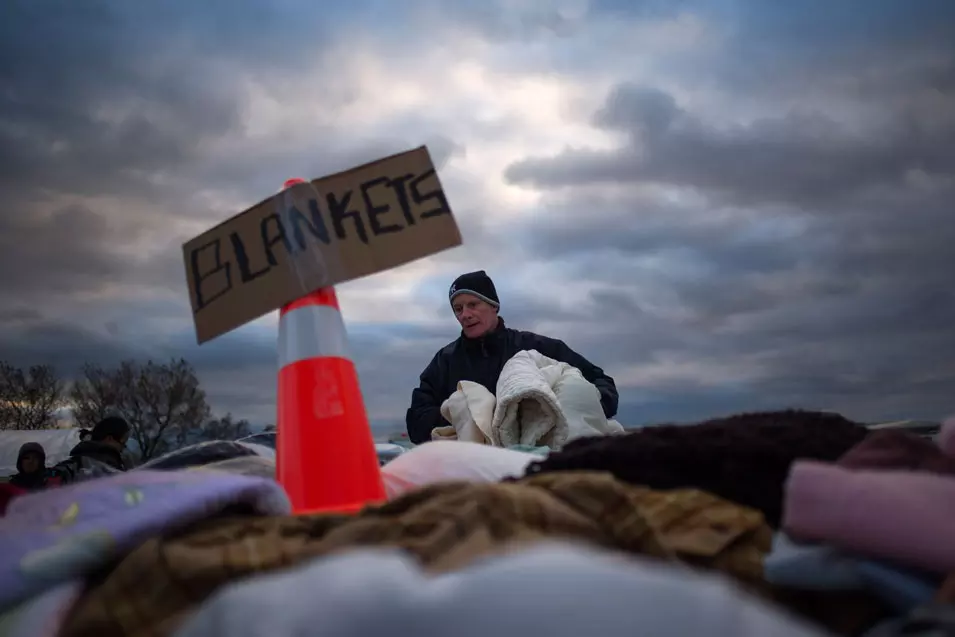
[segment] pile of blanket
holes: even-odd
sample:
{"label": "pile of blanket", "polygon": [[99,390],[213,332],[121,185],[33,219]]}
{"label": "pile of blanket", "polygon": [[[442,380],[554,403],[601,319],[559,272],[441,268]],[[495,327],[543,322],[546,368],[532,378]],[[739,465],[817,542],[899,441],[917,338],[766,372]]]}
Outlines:
{"label": "pile of blanket", "polygon": [[623,433],[623,427],[617,421],[606,418],[601,405],[599,391],[576,368],[545,356],[534,350],[519,352],[506,362],[501,372],[494,395],[477,382],[460,381],[457,390],[441,405],[441,414],[450,425],[434,428],[431,440],[453,440],[513,448],[518,447],[559,449],[570,441],[585,437]]}
{"label": "pile of blanket", "polygon": [[595,632],[614,637],[634,634],[805,637],[833,634],[873,637],[955,635],[955,556],[950,547],[955,527],[955,421],[947,422],[937,444],[898,430],[873,433],[835,414],[788,411],[741,415],[690,426],[655,426],[624,435],[581,438],[544,457],[482,444],[434,441],[403,454],[381,469],[390,500],[355,514],[291,515],[285,494],[274,480],[215,469],[142,470],[13,498],[0,526],[0,637],[178,637],[444,635],[516,637],[534,633],[568,637]]}

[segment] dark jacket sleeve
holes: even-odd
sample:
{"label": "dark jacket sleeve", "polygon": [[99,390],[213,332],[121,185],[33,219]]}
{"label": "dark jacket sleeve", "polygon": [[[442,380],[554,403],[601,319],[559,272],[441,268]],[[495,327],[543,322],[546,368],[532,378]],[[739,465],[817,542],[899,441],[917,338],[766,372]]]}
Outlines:
{"label": "dark jacket sleeve", "polygon": [[80,460],[75,457],[70,457],[65,460],[58,463],[49,469],[50,476],[59,484],[68,484],[75,481],[80,467]]}
{"label": "dark jacket sleeve", "polygon": [[409,439],[417,445],[431,440],[431,433],[434,428],[448,424],[441,415],[440,408],[443,399],[440,394],[440,388],[444,386],[443,380],[443,367],[439,352],[420,375],[419,386],[413,390],[411,404],[406,414],[406,426]]}
{"label": "dark jacket sleeve", "polygon": [[531,338],[532,348],[548,357],[568,364],[580,370],[582,374],[587,380],[595,385],[600,394],[601,405],[607,418],[611,418],[616,415],[618,407],[618,393],[613,378],[606,374],[603,369],[595,365],[572,349],[564,341],[526,332]]}

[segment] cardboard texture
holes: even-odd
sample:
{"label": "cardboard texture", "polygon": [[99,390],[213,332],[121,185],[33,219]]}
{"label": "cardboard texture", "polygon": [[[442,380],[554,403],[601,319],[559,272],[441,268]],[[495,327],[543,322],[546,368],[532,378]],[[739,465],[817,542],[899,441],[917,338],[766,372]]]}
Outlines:
{"label": "cardboard texture", "polygon": [[300,184],[271,197],[183,244],[183,254],[198,343],[204,343],[324,286],[329,286],[383,271],[461,244],[460,233],[426,147],[422,147],[315,180],[308,184]]}

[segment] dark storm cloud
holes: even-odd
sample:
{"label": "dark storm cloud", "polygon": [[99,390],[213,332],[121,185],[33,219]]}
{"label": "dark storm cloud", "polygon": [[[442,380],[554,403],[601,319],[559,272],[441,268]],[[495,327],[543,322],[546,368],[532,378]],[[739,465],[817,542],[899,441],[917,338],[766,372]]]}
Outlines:
{"label": "dark storm cloud", "polygon": [[136,171],[157,169],[168,163],[187,160],[200,139],[220,134],[236,124],[238,113],[219,83],[202,83],[203,74],[188,66],[189,53],[170,51],[169,42],[181,29],[140,21],[149,16],[125,13],[117,3],[38,2],[7,4],[0,29],[0,79],[6,88],[0,106],[2,129],[0,168],[6,187],[41,187],[75,193],[122,192],[124,183],[143,187]]}
{"label": "dark storm cloud", "polygon": [[[271,38],[255,37],[258,28],[276,27],[290,14],[258,3],[244,3],[242,12],[224,3],[171,3],[75,2],[42,0],[6,3],[0,11],[0,149],[0,265],[5,273],[0,289],[6,299],[43,295],[62,295],[98,289],[126,276],[130,268],[129,246],[149,225],[138,205],[163,201],[174,210],[184,199],[154,183],[155,174],[175,173],[200,155],[205,143],[233,132],[239,124],[241,101],[236,93],[234,65],[246,65],[250,73],[271,63],[293,64],[301,58]],[[61,201],[78,196],[124,196],[129,208],[113,218],[89,206]],[[314,23],[289,20],[285,32],[289,37],[303,36]]]}
{"label": "dark storm cloud", "polygon": [[263,148],[252,154],[219,157],[198,167],[193,176],[196,189],[203,187],[220,188],[242,196],[250,207],[276,190],[290,175],[311,178],[335,173],[422,145],[427,145],[433,163],[439,170],[454,156],[464,152],[464,146],[445,136],[432,134],[420,136],[413,133],[418,122],[398,123],[394,126],[395,134],[357,143],[337,127],[317,128],[310,125],[307,132],[312,139],[321,140],[321,151],[312,146],[289,149],[278,143],[272,148]]}
{"label": "dark storm cloud", "polygon": [[[171,206],[159,205],[151,209],[159,218],[140,207],[151,198],[131,199],[131,210],[111,213],[97,212],[86,205],[73,204],[64,206],[39,198],[30,203],[15,203],[0,215],[0,264],[9,274],[0,279],[0,294],[26,302],[45,298],[95,291],[120,283],[173,294],[181,302],[175,310],[186,316],[188,303],[180,245],[189,237],[175,233],[175,220],[207,218],[209,227],[240,211],[217,212],[204,209],[194,200],[173,195]],[[305,174],[313,176],[343,169],[414,146],[410,138],[403,143],[395,141],[349,149],[317,163],[311,156],[297,165],[324,164],[320,171],[300,173],[290,170],[296,163],[285,158],[289,169],[256,170],[256,163],[251,160],[219,183],[231,180],[241,184],[248,195],[245,205],[252,206],[276,188],[290,174]],[[428,144],[434,164],[441,166],[460,147],[446,138],[435,138]],[[148,240],[150,254],[137,254],[129,246]],[[199,190],[208,180],[202,179],[194,187]]]}
{"label": "dark storm cloud", "polygon": [[527,5],[516,8],[502,0],[459,0],[453,3],[437,2],[425,2],[418,6],[417,11],[429,10],[441,13],[443,19],[449,19],[456,27],[477,33],[484,38],[492,42],[504,42],[518,40],[531,40],[543,37],[568,34],[577,27],[575,21],[569,19],[556,8],[543,2],[535,6]]}
{"label": "dark storm cloud", "polygon": [[[209,150],[219,140],[244,134],[247,94],[244,82],[251,77],[267,87],[307,70],[348,25],[360,25],[375,3],[349,3],[348,7],[325,6],[319,11],[303,2],[144,2],[133,5],[113,0],[93,3],[40,0],[5,4],[0,19],[0,155],[0,189],[4,194],[5,215],[14,213],[37,197],[60,193],[75,195],[131,195],[163,200],[173,209],[199,187],[241,184],[251,176],[269,180],[266,191],[260,183],[247,185],[251,205],[293,172],[312,167],[314,158],[283,157],[270,175],[260,167],[287,145],[278,139],[274,148],[261,148],[256,156],[224,156],[219,166],[210,161]],[[276,85],[276,99],[297,88],[294,81]],[[326,136],[331,152],[342,132],[329,129]],[[336,95],[335,77],[330,77],[326,95]],[[377,157],[357,152],[363,162]],[[382,37],[387,37],[387,24],[381,24]],[[387,8],[376,7],[379,20]],[[315,154],[329,158],[335,152]]]}
{"label": "dark storm cloud", "polygon": [[62,208],[57,208],[45,216],[38,214],[34,208],[32,215],[0,214],[0,261],[4,266],[5,273],[0,284],[0,290],[8,299],[37,294],[62,294],[101,286],[105,282],[113,280],[127,267],[127,260],[109,251],[116,240],[134,238],[134,233],[123,234],[103,217],[82,206],[72,205]]}
{"label": "dark storm cloud", "polygon": [[[550,323],[549,330],[623,378],[638,372],[621,397],[621,421],[634,424],[671,419],[691,420],[738,410],[794,406],[839,409],[859,419],[941,417],[955,410],[950,389],[955,383],[955,293],[949,279],[955,268],[955,151],[955,4],[934,2],[923,5],[879,1],[860,9],[802,4],[723,3],[699,10],[726,39],[721,55],[663,61],[670,82],[691,90],[699,85],[744,101],[761,100],[761,117],[733,125],[714,123],[702,104],[686,105],[662,89],[623,82],[612,92],[592,122],[626,141],[618,151],[568,151],[554,158],[526,158],[506,170],[508,180],[549,190],[533,220],[517,230],[531,254],[552,264],[555,280],[590,281],[597,287],[579,309],[590,319],[562,315],[557,301],[529,312],[526,319]],[[624,6],[596,8],[620,12]]]}
{"label": "dark storm cloud", "polygon": [[[613,284],[615,291],[592,292],[589,309],[609,326],[630,321],[630,335],[610,330],[584,337],[614,368],[629,364],[654,369],[673,361],[699,366],[700,382],[720,389],[693,388],[693,374],[652,381],[642,389],[657,398],[684,392],[690,402],[715,394],[740,408],[797,405],[843,409],[860,418],[941,417],[955,409],[950,389],[955,382],[955,292],[949,280],[955,269],[955,208],[955,41],[950,3],[919,6],[880,2],[866,6],[867,22],[833,7],[811,17],[804,2],[783,7],[774,5],[736,16],[736,32],[726,56],[707,67],[731,89],[764,74],[769,83],[754,91],[779,107],[781,114],[731,126],[717,125],[657,88],[623,83],[612,90],[593,124],[621,134],[626,143],[617,151],[567,151],[553,158],[527,158],[507,168],[507,179],[551,190],[542,205],[549,222],[523,228],[530,247],[569,278]],[[759,56],[737,76],[720,74],[742,54],[753,55],[761,48],[781,63],[772,71]],[[784,96],[817,90],[827,95],[814,110],[787,108]],[[872,67],[889,58],[893,66],[880,72]],[[581,324],[567,324],[567,333],[583,333]],[[859,116],[846,117],[847,103]]]}
{"label": "dark storm cloud", "polygon": [[[952,79],[951,68],[946,62],[946,50],[955,37],[955,6],[947,0],[923,0],[916,4],[897,0],[831,3],[826,0],[796,0],[783,4],[750,0],[654,2],[629,2],[625,0],[595,0],[587,7],[590,17],[614,19],[671,16],[683,13],[700,17],[725,41],[719,56],[715,58],[707,50],[705,59],[685,58],[674,69],[689,86],[702,84],[763,95],[783,93],[797,94],[809,87],[817,89],[836,81],[840,88],[863,94],[871,90],[878,94],[889,83],[900,87],[933,85],[932,77],[950,85]],[[921,60],[924,64],[913,67],[912,60]]]}
{"label": "dark storm cloud", "polygon": [[[213,144],[224,139],[242,139],[246,98],[242,78],[254,77],[263,82],[306,71],[343,27],[360,25],[372,9],[379,20],[387,15],[372,3],[351,3],[346,10],[327,6],[316,12],[301,2],[186,3],[63,2],[42,0],[4,4],[0,21],[0,205],[0,265],[5,273],[0,286],[3,297],[30,304],[39,297],[64,299],[102,290],[119,282],[178,291],[185,297],[179,244],[184,240],[175,223],[207,218],[209,226],[270,194],[290,175],[313,176],[343,169],[422,142],[412,136],[348,145],[341,131],[326,130],[321,153],[310,147],[289,152],[285,141],[247,153],[217,153]],[[234,211],[211,210],[196,194],[207,188],[227,190],[240,203]],[[451,139],[435,135],[426,140],[438,165],[460,149]],[[149,251],[137,254],[133,246],[147,240]],[[337,78],[330,77],[328,94]],[[97,196],[110,198],[108,207]],[[282,90],[296,90],[293,82]]]}
{"label": "dark storm cloud", "polygon": [[[284,141],[243,154],[216,152],[215,143],[242,138],[247,96],[242,82],[249,77],[281,93],[296,90],[295,75],[311,70],[324,49],[344,30],[372,18],[387,21],[387,9],[372,2],[316,9],[302,2],[127,3],[115,1],[87,3],[40,1],[7,3],[0,10],[0,266],[5,274],[0,281],[0,357],[17,364],[52,363],[69,378],[86,363],[111,366],[126,358],[163,360],[184,355],[196,366],[214,408],[225,406],[241,417],[274,421],[275,342],[250,327],[196,349],[188,309],[176,221],[208,218],[210,225],[240,210],[210,211],[194,194],[205,188],[225,189],[246,206],[256,203],[291,175],[313,176],[341,170],[426,141],[438,166],[461,147],[439,134],[423,140],[410,134],[349,144],[341,130],[308,130],[324,139],[324,147],[290,150]],[[372,387],[375,368],[390,369],[404,359],[393,352],[384,363],[374,353],[381,344],[359,336],[352,341],[356,354],[371,362]],[[335,76],[329,76],[326,94],[336,97]],[[380,23],[377,35],[388,38],[389,24]],[[151,250],[138,254],[134,246],[145,242]],[[124,284],[124,293],[106,292]]]}
{"label": "dark storm cloud", "polygon": [[879,94],[887,84],[900,88],[935,85],[933,78],[951,78],[951,44],[955,38],[955,5],[945,0],[926,0],[916,4],[894,0],[878,0],[862,3],[830,3],[823,0],[801,0],[783,5],[753,1],[724,3],[710,13],[724,19],[733,32],[725,60],[709,70],[720,80],[742,90],[761,92],[796,92],[812,86],[849,89],[861,96]]}
{"label": "dark storm cloud", "polygon": [[597,126],[626,133],[629,144],[619,151],[580,153],[571,150],[553,159],[527,159],[510,166],[505,174],[511,181],[546,187],[607,182],[641,182],[688,186],[705,190],[738,204],[782,203],[811,206],[850,196],[864,189],[901,184],[912,171],[920,171],[931,177],[949,174],[955,167],[955,117],[929,127],[913,117],[911,112],[901,112],[889,125],[857,134],[820,114],[791,114],[725,130],[712,127],[679,107],[669,94],[650,88],[622,84],[611,93],[604,108],[594,117]]}
{"label": "dark storm cloud", "polygon": [[580,33],[587,28],[587,18],[596,16],[622,14],[629,18],[650,19],[671,16],[687,8],[697,8],[697,3],[687,0],[591,0],[583,12],[560,2],[526,3],[519,7],[506,0],[457,0],[452,3],[434,1],[422,3],[424,7],[440,10],[443,18],[452,22],[458,27],[476,32],[492,42],[527,41],[550,37],[564,37]]}
{"label": "dark storm cloud", "polygon": [[[641,208],[635,204],[627,221],[620,213],[583,219],[569,215],[534,230],[539,258],[551,259],[562,278],[615,285],[614,291],[593,291],[584,310],[601,318],[599,329],[591,321],[569,321],[556,329],[610,369],[654,367],[676,357],[727,390],[747,387],[749,399],[739,399],[739,408],[803,405],[843,409],[859,418],[941,417],[954,410],[950,388],[955,382],[955,292],[950,283],[954,265],[955,225],[951,205],[955,191],[950,185],[929,193],[903,191],[883,201],[820,213],[727,213],[720,223],[707,219],[721,210],[700,208],[695,217],[682,209],[669,222],[653,217],[643,230]],[[694,374],[666,382],[637,383],[646,391],[683,392],[691,403],[695,400]],[[572,201],[567,207],[581,210],[587,201]],[[605,231],[603,240],[583,224]],[[736,370],[744,370],[744,380],[734,380]],[[747,233],[747,225],[763,231]]]}
{"label": "dark storm cloud", "polygon": [[66,377],[71,377],[78,372],[84,363],[111,364],[120,360],[148,355],[148,350],[69,323],[40,319],[31,313],[28,319],[15,321],[0,319],[0,351],[4,360],[12,364],[25,367],[35,364],[52,364]]}

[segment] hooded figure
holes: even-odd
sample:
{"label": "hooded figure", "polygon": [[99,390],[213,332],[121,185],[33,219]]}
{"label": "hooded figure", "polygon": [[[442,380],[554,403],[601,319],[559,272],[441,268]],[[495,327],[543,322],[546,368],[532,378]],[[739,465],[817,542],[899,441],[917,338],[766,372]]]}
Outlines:
{"label": "hooded figure", "polygon": [[45,451],[42,445],[36,442],[27,442],[20,447],[16,465],[18,473],[10,477],[9,483],[22,489],[29,490],[36,490],[44,488],[47,484],[48,471],[45,465],[46,457]]}

